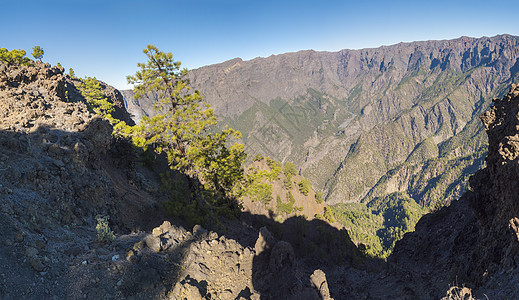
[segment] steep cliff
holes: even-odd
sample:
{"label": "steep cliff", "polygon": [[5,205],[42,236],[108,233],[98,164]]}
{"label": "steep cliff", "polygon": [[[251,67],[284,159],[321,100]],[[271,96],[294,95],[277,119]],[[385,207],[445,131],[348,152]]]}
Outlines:
{"label": "steep cliff", "polygon": [[475,289],[477,296],[499,299],[513,298],[517,296],[519,245],[518,217],[519,213],[518,199],[519,149],[517,141],[519,136],[519,87],[512,85],[510,92],[501,99],[494,99],[491,109],[480,116],[488,135],[489,143],[488,153],[486,160],[487,166],[470,178],[470,189],[457,201],[435,213],[425,216],[418,222],[415,232],[407,234],[395,247],[395,251],[388,261],[416,276],[428,278],[430,291],[445,289],[447,283],[459,283]]}

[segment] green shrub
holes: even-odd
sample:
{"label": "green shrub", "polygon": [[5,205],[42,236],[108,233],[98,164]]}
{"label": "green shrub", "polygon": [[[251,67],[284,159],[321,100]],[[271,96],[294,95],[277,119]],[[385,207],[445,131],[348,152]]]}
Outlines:
{"label": "green shrub", "polygon": [[95,78],[89,77],[82,79],[81,78],[81,82],[78,86],[78,88],[84,98],[85,98],[87,106],[90,111],[95,113],[108,120],[113,124],[117,124],[119,120],[113,118],[111,115],[115,110],[115,105],[108,101],[102,89],[99,81]]}
{"label": "green shrub", "polygon": [[324,218],[330,222],[330,223],[334,223],[335,221],[333,213],[333,211],[327,207],[325,207],[324,210]]}
{"label": "green shrub", "polygon": [[110,228],[108,223],[109,217],[107,216],[97,215],[96,217],[97,223],[96,228],[98,241],[104,243],[110,243],[114,241],[115,239],[115,235],[111,229]]}
{"label": "green shrub", "polygon": [[303,195],[308,196],[310,188],[311,188],[310,182],[306,179],[302,179],[298,184],[299,188],[299,190]]}
{"label": "green shrub", "polygon": [[41,63],[44,53],[44,49],[39,46],[35,46],[31,49],[33,49],[32,56],[36,59],[40,60]]}
{"label": "green shrub", "polygon": [[276,212],[278,213],[282,213],[289,214],[293,212],[294,211],[294,207],[293,206],[295,202],[295,200],[293,196],[290,191],[287,193],[288,203],[283,203],[281,198],[278,194],[276,201],[277,199]]}
{"label": "green shrub", "polygon": [[316,202],[319,204],[323,203],[323,197],[321,192],[316,192],[315,195]]}
{"label": "green shrub", "polygon": [[26,53],[24,50],[20,49],[14,49],[9,51],[5,48],[0,48],[0,61],[2,61],[10,65],[29,65],[31,64],[31,60],[29,58],[25,57]]}
{"label": "green shrub", "polygon": [[260,202],[267,205],[273,199],[272,194],[272,192],[273,188],[271,184],[262,182],[254,182],[247,191],[247,195],[250,196],[253,202],[259,201]]}
{"label": "green shrub", "polygon": [[292,175],[289,174],[285,174],[285,178],[283,180],[283,185],[285,189],[290,190],[292,187]]}
{"label": "green shrub", "polygon": [[279,179],[279,175],[281,172],[282,167],[281,163],[278,162],[274,160],[269,157],[267,157],[266,160],[266,162],[269,167],[271,171],[267,174],[267,178],[271,181],[273,181]]}
{"label": "green shrub", "polygon": [[289,162],[287,162],[284,167],[283,170],[286,176],[288,174],[292,175],[292,176],[297,174],[297,172],[294,164]]}

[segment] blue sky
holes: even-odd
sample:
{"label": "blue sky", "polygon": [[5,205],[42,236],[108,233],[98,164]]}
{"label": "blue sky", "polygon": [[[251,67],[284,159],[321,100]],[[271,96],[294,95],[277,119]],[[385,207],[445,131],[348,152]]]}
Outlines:
{"label": "blue sky", "polygon": [[45,50],[44,61],[54,64],[59,62],[67,69],[72,67],[78,76],[94,76],[121,89],[128,88],[125,77],[136,72],[136,63],[146,60],[141,50],[148,44],[154,44],[164,51],[173,53],[175,58],[189,69],[220,62],[237,57],[247,60],[257,57],[309,49],[331,51],[377,47],[402,42],[437,39],[450,39],[462,36],[482,37],[506,33],[519,36],[519,18],[517,0],[427,1],[370,1],[328,0],[324,1],[192,0],[177,1],[147,0],[58,0],[36,1],[0,0],[2,15],[0,19],[0,47],[23,49],[30,54],[32,46],[39,45]]}

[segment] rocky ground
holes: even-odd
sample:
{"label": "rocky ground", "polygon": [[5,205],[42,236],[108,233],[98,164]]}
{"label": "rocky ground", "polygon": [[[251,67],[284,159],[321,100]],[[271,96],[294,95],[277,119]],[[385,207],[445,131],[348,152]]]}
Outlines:
{"label": "rocky ground", "polygon": [[[0,248],[0,299],[151,299],[195,299],[199,298],[222,299],[259,299],[263,297],[285,298],[289,295],[317,300],[320,294],[329,296],[324,273],[319,271],[305,275],[303,269],[297,264],[293,248],[289,243],[275,239],[265,227],[262,232],[249,226],[230,223],[227,232],[240,242],[197,226],[192,231],[170,224],[166,219],[161,204],[164,199],[159,190],[159,178],[154,172],[139,165],[131,146],[124,141],[112,137],[110,124],[89,112],[76,86],[79,81],[64,75],[62,69],[36,62],[32,67],[16,67],[0,64],[0,154],[0,225],[2,229]],[[96,232],[96,215],[110,216],[109,225],[117,234],[113,243],[100,242]],[[132,122],[123,107],[121,94],[110,87],[104,85],[105,93],[117,107],[118,118]]]}
{"label": "rocky ground", "polygon": [[[30,67],[14,67],[0,64],[0,229],[0,299],[330,299],[437,299],[447,294],[454,299],[461,294],[506,299],[516,295],[519,278],[517,270],[519,207],[516,203],[519,148],[516,144],[518,129],[519,90],[516,86],[504,100],[496,100],[493,109],[483,117],[491,141],[486,169],[479,172],[472,180],[472,191],[452,205],[422,219],[414,232],[405,236],[387,262],[375,261],[364,257],[351,241],[346,231],[332,227],[321,221],[294,217],[280,224],[262,215],[243,214],[240,221],[224,221],[226,229],[216,232],[197,226],[187,229],[163,213],[159,179],[155,172],[142,166],[128,143],[112,137],[110,124],[89,112],[75,86],[76,81],[63,74],[63,69],[38,63]],[[115,233],[113,242],[99,242],[96,229],[98,215],[110,217],[108,224]],[[129,118],[122,105],[122,98],[117,91],[104,86],[109,99],[118,106],[119,118]]]}

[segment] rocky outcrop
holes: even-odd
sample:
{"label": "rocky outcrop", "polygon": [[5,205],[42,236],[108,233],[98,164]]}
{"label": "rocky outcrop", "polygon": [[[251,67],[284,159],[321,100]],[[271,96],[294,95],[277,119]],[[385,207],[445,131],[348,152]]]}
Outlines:
{"label": "rocky outcrop", "polygon": [[319,269],[315,271],[314,272],[310,278],[311,281],[315,288],[317,288],[319,292],[321,299],[326,300],[332,300],[334,299],[330,297],[330,294],[327,282],[325,273],[321,270]]}
{"label": "rocky outcrop", "polygon": [[[96,215],[110,216],[110,225],[116,232],[138,228],[151,228],[156,221],[151,217],[162,215],[156,208],[161,198],[154,196],[158,183],[145,178],[134,163],[136,158],[130,143],[112,137],[112,127],[108,122],[89,112],[85,102],[76,89],[74,80],[63,74],[64,69],[37,62],[30,66],[9,66],[0,62],[0,225],[3,229],[0,247],[0,264],[4,274],[13,273],[9,280],[3,279],[0,285],[0,298],[48,298],[51,293],[59,298],[81,298],[80,291],[70,287],[75,284],[73,275],[58,281],[60,274],[75,273],[68,266],[88,264],[88,259],[77,262],[77,256],[92,255],[92,250],[103,246],[90,243],[95,239]],[[44,285],[33,285],[43,280],[51,283]],[[106,255],[115,249],[104,250]],[[125,112],[120,102],[120,111]],[[144,213],[150,218],[141,218]]]}
{"label": "rocky outcrop", "polygon": [[[168,299],[316,299],[320,299],[319,295],[325,295],[323,299],[330,299],[325,274],[318,269],[312,277],[313,286],[303,277],[307,276],[298,264],[292,247],[289,243],[276,240],[264,226],[261,230],[255,248],[245,247],[234,240],[221,236],[214,232],[205,231],[198,234],[187,232],[165,222],[160,227],[159,243],[163,246],[161,252],[164,256],[173,251],[178,251],[179,245],[186,245],[183,251],[183,258],[180,262],[179,279],[168,294]],[[154,246],[148,246],[154,252]],[[154,229],[153,236],[157,234]]]}
{"label": "rocky outcrop", "polygon": [[[486,160],[487,166],[470,178],[470,190],[457,201],[433,214],[424,216],[417,225],[414,233],[407,234],[395,247],[394,253],[388,260],[414,275],[429,278],[430,295],[436,295],[433,290],[446,290],[446,284],[464,284],[475,291],[476,297],[486,295],[492,298],[513,298],[517,293],[519,250],[519,242],[517,232],[517,217],[519,213],[518,197],[519,191],[516,183],[519,179],[519,126],[519,87],[512,85],[510,92],[501,99],[494,99],[490,110],[481,115],[489,140],[488,154]],[[458,293],[464,293],[460,287]]]}
{"label": "rocky outcrop", "polygon": [[473,192],[468,195],[470,204],[476,215],[481,229],[478,241],[476,268],[475,272],[476,276],[475,281],[479,284],[483,283],[486,276],[503,271],[510,272],[518,267],[519,255],[519,241],[517,237],[517,216],[519,216],[519,203],[518,199],[519,189],[515,183],[519,180],[519,89],[518,85],[512,85],[510,92],[502,99],[495,99],[492,108],[480,117],[483,122],[489,138],[489,151],[486,159],[487,167],[471,178],[471,185]]}

